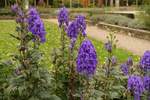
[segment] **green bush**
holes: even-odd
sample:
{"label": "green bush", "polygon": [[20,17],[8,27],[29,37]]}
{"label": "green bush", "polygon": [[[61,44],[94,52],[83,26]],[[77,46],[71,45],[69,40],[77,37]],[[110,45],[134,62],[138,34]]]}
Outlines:
{"label": "green bush", "polygon": [[[148,26],[146,26],[143,22],[136,19],[132,19],[122,15],[116,15],[108,14],[105,14],[101,15],[92,15],[94,16],[90,17],[90,20],[94,23],[104,22],[107,23],[111,24],[116,25],[127,27],[139,29],[142,29],[149,30]],[[147,23],[149,22],[147,21],[146,21]]]}
{"label": "green bush", "polygon": [[149,27],[150,30],[150,3],[149,5],[145,5],[145,9],[144,7],[145,13],[143,17],[145,18],[143,18],[146,26]]}

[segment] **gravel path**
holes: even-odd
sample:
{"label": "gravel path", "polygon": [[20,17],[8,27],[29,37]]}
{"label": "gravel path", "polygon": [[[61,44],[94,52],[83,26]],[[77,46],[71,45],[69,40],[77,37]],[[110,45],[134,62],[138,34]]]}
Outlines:
{"label": "gravel path", "polygon": [[[119,39],[118,46],[119,47],[125,49],[132,52],[133,54],[141,56],[146,50],[150,50],[150,41],[145,40],[136,38],[121,34],[116,34],[118,41]],[[106,36],[107,36],[109,32],[103,29],[101,29],[95,26],[87,26],[87,35],[91,37],[97,39],[95,40],[99,40],[103,42],[106,42]],[[57,20],[55,19],[51,19],[48,21],[55,23],[57,23]]]}

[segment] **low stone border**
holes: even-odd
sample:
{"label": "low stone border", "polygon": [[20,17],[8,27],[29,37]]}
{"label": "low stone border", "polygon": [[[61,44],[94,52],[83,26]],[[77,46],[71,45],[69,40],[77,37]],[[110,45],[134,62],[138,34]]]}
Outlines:
{"label": "low stone border", "polygon": [[104,23],[100,22],[102,23],[98,23],[97,26],[100,27],[107,29],[109,28],[110,29],[118,32],[119,33],[129,35],[129,36],[138,38],[148,40],[150,41],[150,31],[143,30],[139,29],[135,29],[126,27],[124,27],[116,25],[108,24]]}

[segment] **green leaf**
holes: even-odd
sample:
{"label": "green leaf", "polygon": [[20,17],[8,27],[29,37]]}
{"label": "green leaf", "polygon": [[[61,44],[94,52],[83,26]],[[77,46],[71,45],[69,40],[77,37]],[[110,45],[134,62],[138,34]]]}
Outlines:
{"label": "green leaf", "polygon": [[58,96],[54,95],[50,96],[50,99],[48,100],[61,100]]}

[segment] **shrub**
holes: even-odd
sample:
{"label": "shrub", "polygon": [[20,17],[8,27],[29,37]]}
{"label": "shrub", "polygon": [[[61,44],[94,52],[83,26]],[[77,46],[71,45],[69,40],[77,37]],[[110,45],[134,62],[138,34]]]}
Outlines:
{"label": "shrub", "polygon": [[94,23],[103,22],[111,24],[116,25],[127,27],[139,29],[144,29],[149,30],[148,27],[149,26],[146,26],[143,22],[136,19],[132,19],[121,15],[115,15],[105,14],[103,15],[93,15],[91,18],[90,16],[90,20]]}

